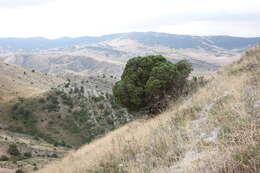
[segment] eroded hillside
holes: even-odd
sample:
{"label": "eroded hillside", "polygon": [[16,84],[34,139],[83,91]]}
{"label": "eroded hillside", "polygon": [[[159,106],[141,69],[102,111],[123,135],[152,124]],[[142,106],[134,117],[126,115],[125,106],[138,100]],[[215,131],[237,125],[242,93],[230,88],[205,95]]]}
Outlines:
{"label": "eroded hillside", "polygon": [[93,142],[71,153],[59,162],[53,163],[38,171],[40,173],[66,173],[109,172],[113,173],[124,172],[134,173],[141,172],[167,173],[202,172],[230,173],[231,172],[247,172],[258,173],[260,170],[260,147],[260,132],[259,128],[260,122],[260,91],[260,46],[257,47],[245,53],[240,60],[224,68],[211,78],[209,83],[195,93],[185,98],[180,99],[177,103],[173,103],[169,110],[148,121],[140,120],[132,122],[121,128],[110,133],[104,137]]}

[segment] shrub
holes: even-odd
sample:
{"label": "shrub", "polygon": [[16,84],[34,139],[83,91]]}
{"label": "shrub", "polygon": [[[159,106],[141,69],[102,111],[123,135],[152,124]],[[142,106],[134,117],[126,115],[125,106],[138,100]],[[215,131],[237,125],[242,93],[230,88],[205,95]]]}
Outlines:
{"label": "shrub", "polygon": [[7,152],[11,155],[15,156],[19,156],[20,154],[20,153],[16,145],[15,144],[11,144],[11,146],[10,144]]}
{"label": "shrub", "polygon": [[27,153],[24,153],[24,157],[29,158],[33,157],[31,156],[33,155],[29,152],[25,152]]}
{"label": "shrub", "polygon": [[17,169],[15,173],[23,173],[25,172],[20,169],[18,169],[18,171]]}
{"label": "shrub", "polygon": [[73,107],[73,102],[72,98],[65,93],[64,92],[61,96],[62,100],[62,103],[71,107]]}
{"label": "shrub", "polygon": [[9,159],[6,155],[2,155],[0,158],[0,161],[8,161]]}
{"label": "shrub", "polygon": [[40,98],[39,101],[39,103],[45,103],[45,99],[44,98]]}
{"label": "shrub", "polygon": [[58,155],[54,153],[51,155],[49,156],[53,158],[58,158]]}
{"label": "shrub", "polygon": [[60,108],[59,105],[58,105],[54,103],[48,103],[47,106],[46,104],[44,108],[48,110],[48,112],[58,112]]}
{"label": "shrub", "polygon": [[96,97],[94,96],[91,98],[95,101],[93,102],[99,102],[105,99],[105,97],[101,95]]}
{"label": "shrub", "polygon": [[192,66],[188,61],[184,60],[177,62],[179,63],[174,64],[168,61],[161,55],[156,56],[134,57],[128,61],[125,68],[120,81],[117,82],[113,88],[113,93],[118,103],[126,107],[131,111],[137,111],[143,108],[149,107],[154,105],[159,101],[163,99],[168,95],[172,95],[176,97],[180,95],[187,80],[186,80],[192,70]]}

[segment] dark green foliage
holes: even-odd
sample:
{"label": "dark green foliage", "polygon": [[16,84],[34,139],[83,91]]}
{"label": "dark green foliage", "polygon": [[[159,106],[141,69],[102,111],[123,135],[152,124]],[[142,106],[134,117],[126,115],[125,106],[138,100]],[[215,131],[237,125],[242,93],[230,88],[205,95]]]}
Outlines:
{"label": "dark green foliage", "polygon": [[18,171],[17,169],[15,173],[23,173],[25,172],[20,169],[18,169]]}
{"label": "dark green foliage", "polygon": [[30,108],[25,104],[23,99],[19,99],[19,101],[12,106],[11,109],[13,119],[18,120],[29,120],[32,116],[32,112]]}
{"label": "dark green foliage", "polygon": [[49,156],[53,158],[58,158],[58,155],[54,153],[51,155]]}
{"label": "dark green foliage", "polygon": [[105,97],[101,95],[100,96],[96,96],[98,97],[94,96],[91,98],[95,101],[93,102],[99,102],[105,99]]}
{"label": "dark green foliage", "polygon": [[45,99],[44,98],[40,98],[39,101],[39,103],[45,103]]}
{"label": "dark green foliage", "polygon": [[159,101],[163,99],[168,95],[174,96],[176,97],[180,95],[187,80],[186,80],[192,70],[192,66],[188,61],[184,60],[180,61],[176,64],[167,61],[163,56],[159,55],[157,56],[135,57],[128,61],[125,68],[120,81],[117,82],[113,88],[113,93],[115,97],[117,102],[128,108],[129,110],[134,111],[139,110],[146,107],[150,107]]}
{"label": "dark green foliage", "polygon": [[59,111],[59,107],[60,108],[57,104],[53,103],[49,103],[45,105],[44,109],[47,109],[49,113],[50,112],[55,112]]}
{"label": "dark green foliage", "polygon": [[59,104],[58,99],[58,97],[57,96],[53,94],[49,94],[47,98],[47,100],[53,103],[54,104]]}
{"label": "dark green foliage", "polygon": [[19,156],[20,154],[20,153],[16,145],[14,144],[10,144],[7,152],[11,155],[15,156]]}
{"label": "dark green foliage", "polygon": [[69,84],[71,83],[67,82],[64,87],[67,88],[71,85]]}
{"label": "dark green foliage", "polygon": [[0,155],[0,161],[8,161],[9,159],[6,155],[2,155],[1,157]]}
{"label": "dark green foliage", "polygon": [[27,158],[31,158],[32,156],[33,155],[29,152],[25,152],[27,153],[24,153],[24,157]]}
{"label": "dark green foliage", "polygon": [[73,101],[71,97],[65,93],[64,92],[61,96],[62,100],[62,103],[71,107],[72,109],[73,105]]}
{"label": "dark green foliage", "polygon": [[66,143],[63,141],[59,141],[61,142],[56,142],[55,141],[54,146],[58,147],[56,146],[67,147]]}

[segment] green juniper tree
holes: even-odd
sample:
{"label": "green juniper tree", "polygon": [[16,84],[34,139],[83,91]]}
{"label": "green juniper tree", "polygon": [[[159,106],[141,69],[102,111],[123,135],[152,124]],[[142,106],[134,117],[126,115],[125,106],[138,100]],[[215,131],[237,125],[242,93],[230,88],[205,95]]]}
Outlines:
{"label": "green juniper tree", "polygon": [[113,93],[118,103],[126,107],[131,111],[136,111],[150,107],[164,98],[168,95],[177,97],[181,93],[184,86],[186,82],[187,78],[192,70],[191,64],[186,60],[182,60],[175,64],[168,61],[161,55],[155,55],[157,56],[134,57],[128,61],[125,68],[120,81],[117,82],[113,88]]}

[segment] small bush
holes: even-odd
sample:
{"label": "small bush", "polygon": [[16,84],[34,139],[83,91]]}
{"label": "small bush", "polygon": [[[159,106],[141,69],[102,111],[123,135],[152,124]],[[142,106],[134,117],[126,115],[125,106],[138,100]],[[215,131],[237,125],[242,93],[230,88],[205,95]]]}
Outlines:
{"label": "small bush", "polygon": [[18,171],[17,169],[15,173],[23,173],[25,172],[20,169],[18,169]]}
{"label": "small bush", "polygon": [[45,103],[45,99],[44,98],[40,98],[39,101],[39,103]]}
{"label": "small bush", "polygon": [[58,112],[60,108],[59,105],[52,103],[48,103],[44,108],[48,110],[48,112]]}
{"label": "small bush", "polygon": [[91,98],[95,101],[93,102],[99,102],[105,99],[105,97],[101,95],[100,96],[94,97]]}
{"label": "small bush", "polygon": [[7,152],[11,155],[15,156],[19,156],[20,154],[20,153],[16,145],[15,144],[11,144],[11,146],[10,144]]}
{"label": "small bush", "polygon": [[9,159],[6,155],[2,155],[0,158],[0,161],[8,161]]}
{"label": "small bush", "polygon": [[53,158],[58,158],[58,155],[54,153],[51,155],[49,156]]}
{"label": "small bush", "polygon": [[29,152],[25,152],[27,153],[24,153],[24,157],[29,158],[33,157],[31,156],[33,155]]}

